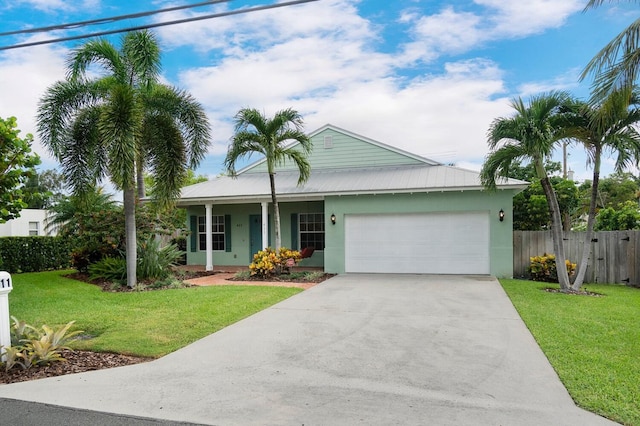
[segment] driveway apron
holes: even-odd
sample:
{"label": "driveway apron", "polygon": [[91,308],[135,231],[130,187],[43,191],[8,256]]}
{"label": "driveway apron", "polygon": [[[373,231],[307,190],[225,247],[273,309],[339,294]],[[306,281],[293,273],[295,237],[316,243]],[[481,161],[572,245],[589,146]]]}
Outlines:
{"label": "driveway apron", "polygon": [[454,425],[465,424],[488,425],[602,425],[614,423],[576,407],[497,281],[487,276],[376,275],[346,274],[331,279],[158,360],[137,365],[0,386],[0,397],[134,416],[206,424],[235,425]]}

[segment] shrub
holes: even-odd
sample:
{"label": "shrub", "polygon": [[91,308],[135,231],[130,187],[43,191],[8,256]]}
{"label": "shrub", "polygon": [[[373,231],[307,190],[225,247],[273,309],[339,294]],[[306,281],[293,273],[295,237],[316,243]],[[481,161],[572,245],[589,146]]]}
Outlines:
{"label": "shrub", "polygon": [[267,277],[280,274],[289,270],[289,268],[296,265],[301,259],[300,251],[292,250],[283,247],[277,252],[272,248],[269,247],[264,250],[260,251],[253,256],[253,261],[249,266],[252,275],[263,277]]}
{"label": "shrub", "polygon": [[11,273],[32,272],[69,268],[71,259],[70,254],[72,250],[73,240],[69,238],[44,236],[30,236],[28,237],[4,237],[0,238],[0,262],[2,269]]}
{"label": "shrub", "polygon": [[175,244],[179,250],[183,253],[181,257],[178,262],[178,264],[182,265],[186,265],[187,240],[185,236],[177,236],[179,237],[172,238],[170,241],[171,244]]}
{"label": "shrub", "polygon": [[[532,280],[537,281],[558,283],[556,264],[555,259],[555,255],[546,253],[541,256],[530,257],[530,265],[528,269]],[[567,269],[570,277],[575,273],[576,263],[572,263],[568,260],[566,260]]]}
{"label": "shrub", "polygon": [[184,253],[174,244],[167,245],[161,248],[159,240],[152,236],[145,241],[138,244],[138,252],[137,279],[167,279],[172,273],[172,267],[177,265]]}
{"label": "shrub", "polygon": [[[164,247],[160,248],[160,242],[153,237],[149,237],[146,241],[139,242],[137,254],[137,278],[141,280],[167,280],[172,274],[172,266],[175,266],[183,254],[174,244],[170,244]],[[120,282],[126,279],[126,259],[121,256],[117,257],[106,257],[94,263],[90,264],[87,268],[91,279],[99,278],[115,282]]]}
{"label": "shrub", "polygon": [[6,359],[4,362],[0,363],[7,371],[16,366],[26,369],[37,366],[65,360],[62,356],[60,351],[64,349],[69,349],[68,344],[77,338],[82,331],[77,331],[69,332],[69,330],[74,323],[74,320],[59,329],[55,330],[45,325],[42,326],[41,331],[12,316],[13,324],[11,331],[12,346],[5,348],[0,347],[0,354],[5,355]]}
{"label": "shrub", "polygon": [[120,282],[126,279],[126,260],[120,257],[116,258],[110,257],[106,257],[99,261],[89,265],[88,270],[90,279],[102,279],[114,282]]}

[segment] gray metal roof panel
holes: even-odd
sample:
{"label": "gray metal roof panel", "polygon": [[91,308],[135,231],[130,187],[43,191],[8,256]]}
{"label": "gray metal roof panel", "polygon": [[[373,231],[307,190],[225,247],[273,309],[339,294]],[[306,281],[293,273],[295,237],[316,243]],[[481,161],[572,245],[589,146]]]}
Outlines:
{"label": "gray metal roof panel", "polygon": [[[297,186],[298,172],[277,172],[276,177],[276,189],[280,198],[303,196],[320,196],[341,194],[445,191],[458,190],[482,190],[478,172],[442,165],[418,165],[416,166],[399,166],[379,168],[330,169],[313,171],[308,181],[303,185]],[[203,200],[222,201],[226,199],[264,199],[270,197],[269,179],[267,173],[241,174],[235,178],[224,176],[208,181],[182,188],[180,204],[189,204],[189,200]],[[497,188],[523,189],[527,186],[527,182],[511,179],[500,181]]]}

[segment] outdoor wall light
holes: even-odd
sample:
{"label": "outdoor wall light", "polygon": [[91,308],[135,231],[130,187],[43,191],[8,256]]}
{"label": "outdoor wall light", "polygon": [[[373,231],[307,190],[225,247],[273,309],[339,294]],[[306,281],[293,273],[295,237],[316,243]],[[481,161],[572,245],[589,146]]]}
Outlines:
{"label": "outdoor wall light", "polygon": [[499,219],[501,222],[504,221],[505,215],[505,213],[503,209],[502,208],[499,212]]}
{"label": "outdoor wall light", "polygon": [[336,223],[336,215],[332,213],[332,215],[330,217],[331,222],[334,226]]}

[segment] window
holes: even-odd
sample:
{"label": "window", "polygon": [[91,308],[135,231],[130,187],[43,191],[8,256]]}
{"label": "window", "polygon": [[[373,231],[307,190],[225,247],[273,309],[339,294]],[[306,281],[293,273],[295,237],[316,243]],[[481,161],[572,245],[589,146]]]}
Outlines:
{"label": "window", "polygon": [[[214,215],[212,218],[212,249],[215,251],[225,251],[225,219],[224,215]],[[199,250],[206,251],[206,220],[205,216],[198,216],[198,232]]]}
{"label": "window", "polygon": [[38,236],[39,234],[39,222],[29,222],[29,236]]}
{"label": "window", "polygon": [[300,248],[313,247],[317,250],[324,250],[325,244],[325,234],[324,213],[299,213]]}
{"label": "window", "polygon": [[333,141],[332,136],[325,136],[324,139],[324,148],[327,149],[333,148]]}

